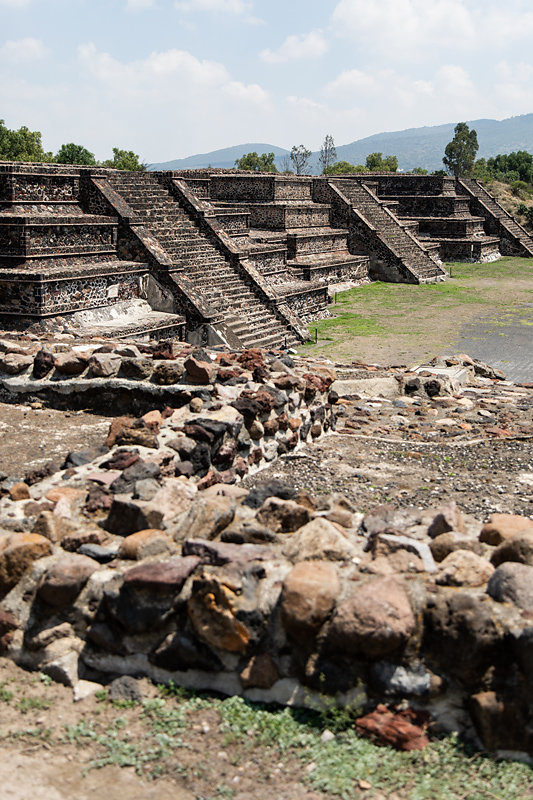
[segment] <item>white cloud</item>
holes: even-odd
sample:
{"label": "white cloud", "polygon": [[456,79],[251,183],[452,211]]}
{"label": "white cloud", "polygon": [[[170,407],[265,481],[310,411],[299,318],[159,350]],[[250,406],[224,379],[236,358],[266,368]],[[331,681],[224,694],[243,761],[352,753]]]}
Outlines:
{"label": "white cloud", "polygon": [[[219,62],[199,59],[186,50],[173,49],[152,53],[143,59],[124,61],[98,49],[94,43],[87,43],[78,48],[82,74],[78,81],[83,85],[88,107],[83,116],[92,115],[91,130],[99,130],[102,118],[112,114],[113,140],[141,154],[144,160],[160,161],[194,152],[213,149],[213,139],[222,146],[235,143],[235,131],[246,130],[246,139],[261,142],[264,125],[274,116],[272,103],[268,92],[258,84],[234,80],[224,65]],[[98,145],[91,142],[91,150],[98,152]]]}
{"label": "white cloud", "polygon": [[443,65],[438,71],[435,77],[435,82],[439,91],[460,100],[466,98],[473,97],[476,92],[474,85],[468,73],[461,67],[457,65]]}
{"label": "white cloud", "polygon": [[372,46],[385,52],[398,51],[413,55],[422,49],[450,45],[456,46],[474,41],[476,30],[474,18],[463,0],[390,0],[339,0],[332,16],[333,29],[340,36],[358,40],[367,40],[372,35]]}
{"label": "white cloud", "polygon": [[28,37],[17,40],[10,40],[5,42],[0,48],[0,60],[8,63],[17,65],[27,63],[31,63],[39,60],[46,56],[49,52],[41,40],[31,37]]}
{"label": "white cloud", "polygon": [[289,61],[310,58],[317,58],[323,55],[328,50],[328,45],[323,35],[320,31],[313,31],[309,33],[300,35],[289,35],[277,50],[266,49],[261,52],[260,57],[263,61],[270,63],[281,63]]}
{"label": "white cloud", "polygon": [[325,94],[337,94],[341,95],[346,92],[355,91],[361,91],[372,90],[375,83],[374,75],[369,74],[359,69],[345,70],[335,79],[325,86]]}
{"label": "white cloud", "polygon": [[120,96],[121,93],[154,99],[160,96],[177,97],[183,94],[187,94],[196,87],[219,87],[230,79],[225,67],[217,62],[198,59],[187,51],[174,49],[150,54],[146,59],[123,63],[106,53],[98,51],[93,42],[79,46],[79,55],[86,70],[99,80],[110,94]]}
{"label": "white cloud", "polygon": [[244,0],[177,0],[174,5],[178,10],[186,12],[218,12],[240,14],[247,12],[251,9],[251,3]]}
{"label": "white cloud", "polygon": [[268,93],[262,87],[257,84],[253,84],[247,85],[237,81],[231,81],[223,87],[223,91],[229,96],[238,100],[266,107],[271,105]]}

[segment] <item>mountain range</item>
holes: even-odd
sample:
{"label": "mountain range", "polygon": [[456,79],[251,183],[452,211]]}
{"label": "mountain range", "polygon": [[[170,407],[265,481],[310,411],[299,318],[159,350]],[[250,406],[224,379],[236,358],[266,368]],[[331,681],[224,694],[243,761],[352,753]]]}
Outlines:
{"label": "mountain range", "polygon": [[[379,133],[336,147],[337,159],[363,165],[369,153],[380,152],[384,155],[397,155],[400,169],[404,172],[419,166],[431,171],[443,168],[442,158],[446,144],[453,138],[456,123],[449,123],[437,126],[412,128],[401,131]],[[477,130],[479,147],[478,158],[487,158],[498,154],[521,150],[533,152],[533,113],[500,120],[482,119],[467,121],[468,126]],[[259,154],[274,152],[276,166],[282,170],[291,151],[274,145],[262,143],[247,143],[184,158],[148,165],[149,170],[165,170],[196,169],[204,167],[221,168],[231,168],[235,166],[235,160],[247,153],[255,151]],[[319,151],[315,151],[309,161],[311,174],[319,174]]]}

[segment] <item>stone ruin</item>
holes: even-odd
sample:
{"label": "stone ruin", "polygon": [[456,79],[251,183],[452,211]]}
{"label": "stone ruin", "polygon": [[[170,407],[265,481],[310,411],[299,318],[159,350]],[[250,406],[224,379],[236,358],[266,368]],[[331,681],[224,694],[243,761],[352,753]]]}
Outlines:
{"label": "stone ruin", "polygon": [[372,436],[394,430],[403,440],[452,436],[525,437],[533,434],[533,388],[506,383],[501,374],[464,356],[411,372],[397,368],[378,377],[389,399],[376,395],[375,372],[369,371],[370,396],[361,381],[339,381],[330,363],[289,356],[281,351],[202,349],[180,342],[91,341],[81,344],[64,334],[1,339],[0,378],[3,399],[70,407],[106,407],[116,414],[102,448],[70,453],[59,470],[53,467],[0,482],[0,652],[28,669],[36,669],[72,687],[78,699],[95,692],[116,675],[147,676],[158,682],[245,696],[249,700],[315,706],[326,698],[358,709],[357,730],[371,732],[392,719],[406,749],[424,746],[428,721],[432,732],[455,730],[474,744],[500,754],[533,755],[533,519],[521,515],[495,514],[486,522],[465,514],[451,501],[435,508],[374,507],[363,513],[339,493],[315,495],[275,479],[245,489],[238,480],[335,430]]}
{"label": "stone ruin", "polygon": [[496,202],[479,182],[445,177],[393,174],[317,177],[258,174],[218,170],[130,173],[100,168],[0,162],[0,327],[10,331],[59,329],[118,337],[174,338],[202,345],[289,347],[307,339],[307,322],[327,316],[328,299],[334,291],[374,279],[415,283],[444,280],[443,259],[488,260],[503,254],[533,256],[533,240]]}

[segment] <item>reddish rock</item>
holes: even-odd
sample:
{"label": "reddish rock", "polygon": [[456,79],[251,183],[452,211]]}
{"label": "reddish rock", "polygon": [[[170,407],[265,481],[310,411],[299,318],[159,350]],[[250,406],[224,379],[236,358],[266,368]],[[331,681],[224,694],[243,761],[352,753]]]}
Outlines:
{"label": "reddish rock", "polygon": [[26,483],[22,482],[18,482],[9,489],[9,493],[11,500],[15,501],[26,500],[30,500],[30,495],[29,488]]}
{"label": "reddish rock", "polygon": [[288,430],[289,424],[289,420],[287,414],[284,412],[278,416],[277,419],[279,430],[284,431]]}
{"label": "reddish rock", "polygon": [[4,596],[12,587],[16,585],[25,572],[35,560],[49,555],[53,552],[50,541],[44,537],[33,533],[15,533],[0,539],[0,597]]}
{"label": "reddish rock", "polygon": [[237,443],[235,439],[227,439],[218,449],[212,457],[212,463],[218,467],[231,467],[237,453]]}
{"label": "reddish rock", "polygon": [[41,580],[38,592],[39,599],[54,607],[61,607],[73,602],[91,575],[99,568],[99,564],[92,559],[82,555],[74,554],[62,555],[47,571]]}
{"label": "reddish rock", "polygon": [[138,588],[143,587],[151,590],[179,592],[186,580],[194,571],[200,563],[200,559],[195,556],[176,557],[166,561],[159,561],[148,563],[143,563],[127,571],[124,576],[124,584]]}
{"label": "reddish rock", "polygon": [[481,542],[496,546],[520,531],[527,530],[533,530],[533,520],[519,515],[495,513],[491,515],[488,522],[482,528],[479,538]]}
{"label": "reddish rock", "polygon": [[487,583],[494,571],[492,564],[484,558],[468,550],[457,550],[450,554],[441,562],[438,570],[435,576],[435,584],[445,586],[480,586]]}
{"label": "reddish rock", "polygon": [[247,369],[251,371],[257,368],[265,367],[263,352],[258,348],[249,348],[241,353],[237,359],[237,361],[243,365]]}
{"label": "reddish rock", "polygon": [[215,381],[217,374],[217,367],[212,363],[198,360],[191,355],[185,362],[185,369],[190,379],[195,383],[205,385],[212,383]]}
{"label": "reddish rock", "polygon": [[429,743],[426,733],[429,717],[427,713],[408,708],[400,711],[392,711],[380,703],[374,711],[356,720],[355,726],[358,733],[372,739],[376,744],[391,746],[399,750],[408,751],[424,749]]}
{"label": "reddish rock", "polygon": [[505,562],[516,562],[533,566],[533,528],[527,529],[517,532],[501,543],[494,551],[491,556],[491,562],[495,567]]}
{"label": "reddish rock", "polygon": [[26,355],[18,353],[9,353],[0,358],[0,369],[8,374],[13,375],[21,373],[33,364],[33,357],[30,355]]}
{"label": "reddish rock", "polygon": [[138,451],[121,450],[117,450],[110,459],[101,464],[101,468],[112,470],[124,470],[136,463],[140,457]]}
{"label": "reddish rock", "polygon": [[393,577],[375,577],[354,588],[351,596],[338,608],[333,617],[328,635],[331,645],[342,652],[347,652],[362,658],[378,660],[391,654],[405,644],[414,631],[416,623],[408,597],[401,583]]}
{"label": "reddish rock", "polygon": [[170,552],[172,545],[172,541],[170,537],[159,529],[147,529],[137,532],[126,537],[121,541],[118,552],[118,558],[134,560],[145,558],[152,555],[157,555]]}
{"label": "reddish rock", "polygon": [[184,372],[184,367],[182,362],[167,360],[156,364],[153,372],[152,379],[157,385],[172,385],[179,382]]}
{"label": "reddish rock", "polygon": [[265,436],[274,436],[278,432],[279,428],[279,424],[278,420],[274,419],[269,419],[271,420],[267,420],[263,423],[264,433]]}
{"label": "reddish rock", "polygon": [[279,678],[279,673],[276,666],[268,653],[265,653],[252,656],[245,668],[241,671],[240,676],[241,682],[244,689],[251,688],[270,689]]}
{"label": "reddish rock", "polygon": [[222,575],[212,575],[205,569],[194,581],[193,590],[188,605],[188,615],[196,635],[212,647],[234,653],[244,653],[250,641],[251,635],[245,624],[236,617],[238,599],[235,593],[235,587]]}
{"label": "reddish rock", "polygon": [[74,532],[63,537],[61,541],[61,548],[68,552],[75,552],[84,544],[94,544],[102,546],[108,543],[109,537],[101,530],[97,528],[93,529],[84,528]]}
{"label": "reddish rock", "polygon": [[267,560],[275,557],[273,552],[262,545],[246,544],[237,544],[213,541],[208,541],[200,539],[189,539],[184,542],[182,551],[184,556],[198,556],[203,563],[219,566],[233,562],[240,563],[246,563],[256,560]]}
{"label": "reddish rock", "polygon": [[259,447],[253,449],[248,457],[248,462],[251,466],[256,465],[260,463],[264,456],[263,450]]}
{"label": "reddish rock", "polygon": [[464,532],[464,522],[460,511],[457,506],[454,500],[441,507],[428,528],[428,535],[432,538],[451,531]]}
{"label": "reddish rock", "polygon": [[62,353],[56,356],[54,362],[54,366],[59,373],[69,376],[73,376],[81,374],[86,369],[88,360],[86,356],[78,353],[70,352]]}
{"label": "reddish rock", "polygon": [[304,381],[299,377],[287,374],[283,374],[273,380],[274,385],[279,389],[290,392],[297,390],[302,390],[306,387]]}
{"label": "reddish rock", "polygon": [[163,419],[162,415],[160,411],[155,409],[144,414],[141,418],[145,426],[152,430],[158,432]]}
{"label": "reddish rock", "polygon": [[459,550],[468,550],[479,555],[483,555],[485,548],[478,540],[467,535],[452,531],[447,533],[441,534],[432,540],[430,544],[430,549],[436,562],[441,562],[449,555],[453,552]]}
{"label": "reddish rock", "polygon": [[[114,446],[116,442],[117,436],[125,430],[131,427],[135,422],[134,418],[127,416],[121,416],[112,420],[107,437],[105,441],[106,446],[110,448]],[[111,468],[117,468],[116,466]]]}
{"label": "reddish rock", "polygon": [[32,534],[38,534],[46,538],[51,542],[57,543],[61,542],[64,537],[73,533],[76,529],[74,525],[68,520],[55,514],[50,511],[43,511],[37,519],[32,530]]}
{"label": "reddish rock", "polygon": [[239,456],[235,460],[233,464],[233,468],[238,476],[243,478],[248,472],[248,466],[246,462],[243,458]]}
{"label": "reddish rock", "polygon": [[10,612],[6,611],[0,610],[0,655],[3,655],[6,651],[13,638],[15,630],[18,628],[18,623],[14,616]]}
{"label": "reddish rock", "polygon": [[91,356],[88,363],[90,370],[90,374],[95,377],[111,377],[117,374],[120,368],[122,360],[121,357],[110,352],[111,353],[96,353]]}
{"label": "reddish rock", "polygon": [[331,563],[320,561],[302,561],[296,565],[286,577],[283,585],[281,603],[282,618],[287,629],[296,635],[316,632],[331,613],[340,592],[340,584],[336,569]]}
{"label": "reddish rock", "polygon": [[157,450],[159,446],[156,433],[143,425],[136,427],[125,427],[116,435],[116,443],[120,445],[131,446],[141,446]]}
{"label": "reddish rock", "polygon": [[269,497],[265,501],[257,513],[257,521],[276,532],[281,532],[285,533],[297,530],[310,521],[310,516],[309,509],[291,500],[284,500],[277,497]]}

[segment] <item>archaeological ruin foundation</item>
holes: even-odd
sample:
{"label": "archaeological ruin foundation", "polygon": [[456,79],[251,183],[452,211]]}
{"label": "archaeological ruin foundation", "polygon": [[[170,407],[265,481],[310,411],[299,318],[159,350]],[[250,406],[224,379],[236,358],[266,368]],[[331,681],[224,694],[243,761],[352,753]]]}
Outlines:
{"label": "archaeological ruin foundation", "polygon": [[445,259],[481,261],[504,255],[533,255],[533,240],[477,181],[393,173],[324,177],[260,174],[215,170],[131,173],[99,168],[1,162],[0,167],[0,324],[4,329],[24,330],[36,323],[41,330],[55,323],[116,336],[172,337],[202,344],[225,344],[231,347],[262,346],[290,346],[307,338],[306,323],[327,315],[328,298],[334,290],[376,279],[414,283],[445,280]]}
{"label": "archaeological ruin foundation", "polygon": [[[468,514],[451,500],[417,506],[390,503],[362,508],[338,491],[313,492],[278,477],[260,481],[260,471],[284,463],[338,435],[388,443],[418,460],[435,444],[529,443],[533,435],[533,386],[510,384],[502,373],[464,355],[412,369],[354,365],[340,376],[326,359],[308,359],[286,352],[305,339],[307,322],[327,315],[328,297],[338,289],[377,279],[415,284],[445,280],[444,259],[492,260],[500,254],[533,256],[533,241],[477,182],[432,176],[380,174],[315,178],[207,170],[167,173],[126,173],[98,168],[2,163],[0,173],[0,401],[38,409],[93,410],[110,416],[108,435],[100,447],[67,453],[63,462],[0,477],[0,654],[71,686],[78,698],[101,690],[106,681],[119,674],[291,705],[332,702],[358,709],[367,721],[375,713],[423,715],[432,732],[456,731],[477,746],[499,754],[533,756],[533,522],[529,514],[531,465],[521,461],[521,513]],[[427,724],[405,746],[425,741]],[[362,482],[365,463],[353,475]]]}

